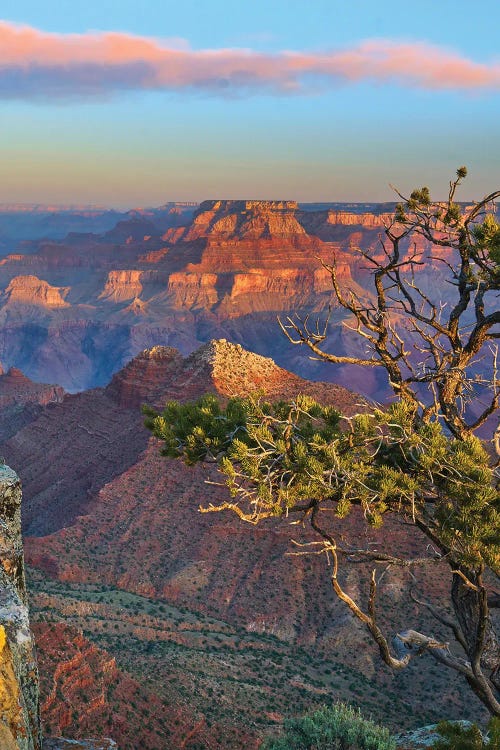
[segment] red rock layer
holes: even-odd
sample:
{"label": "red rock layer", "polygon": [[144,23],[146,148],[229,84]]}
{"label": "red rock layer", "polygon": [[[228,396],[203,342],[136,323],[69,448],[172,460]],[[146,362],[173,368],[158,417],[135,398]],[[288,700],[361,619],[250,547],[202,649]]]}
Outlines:
{"label": "red rock layer", "polygon": [[74,628],[60,623],[36,623],[34,627],[41,679],[41,704],[42,722],[46,734],[78,738],[97,735],[113,737],[120,750],[176,750],[182,748],[211,747],[211,730],[202,717],[190,712],[186,706],[163,702],[157,696],[117,667],[115,659],[105,651],[97,647]]}
{"label": "red rock layer", "polygon": [[62,401],[64,394],[63,387],[39,383],[35,383],[28,378],[17,368],[11,367],[7,373],[0,372],[0,410],[11,405],[24,405],[28,403],[34,403],[42,405],[46,405],[50,403]]}
{"label": "red rock layer", "polygon": [[[22,244],[20,250],[0,260],[0,353],[34,379],[59,383],[71,392],[103,384],[140,350],[157,345],[177,346],[185,355],[210,338],[222,337],[239,342],[263,354],[277,356],[281,364],[314,379],[356,378],[353,368],[343,375],[333,368],[320,369],[281,340],[275,317],[293,315],[298,311],[313,316],[324,313],[332,300],[330,275],[320,262],[330,263],[334,255],[341,284],[368,300],[372,279],[359,250],[377,252],[386,214],[335,210],[301,211],[292,201],[204,201],[189,222],[180,215],[187,207],[173,206],[133,212],[113,230],[103,235],[72,234],[62,242],[47,240]],[[355,335],[342,328],[344,311],[335,309],[327,345],[342,353],[352,353],[357,345]],[[443,298],[442,263],[428,259],[417,269],[419,285]],[[382,399],[381,383],[369,375],[365,393]],[[417,238],[418,250],[429,249]]]}
{"label": "red rock layer", "polygon": [[[377,653],[340,602],[332,596],[327,563],[323,557],[292,557],[290,538],[306,542],[312,538],[299,527],[272,521],[256,528],[243,526],[232,514],[199,514],[199,506],[226,499],[226,489],[204,481],[220,482],[219,474],[205,466],[190,468],[159,456],[159,445],[142,430],[138,405],[143,399],[159,407],[165,400],[194,398],[209,390],[225,397],[263,387],[270,396],[291,398],[301,391],[352,414],[360,408],[359,397],[347,390],[322,383],[308,383],[278,367],[272,360],[252,354],[226,341],[212,341],[185,359],[170,349],[158,348],[145,352],[116,375],[109,387],[66,398],[0,448],[25,467],[25,487],[30,534],[25,544],[27,562],[59,582],[104,584],[209,615],[252,633],[267,633],[292,644],[300,645],[357,668],[378,684]],[[362,520],[355,515],[342,522],[332,519],[338,533],[396,552],[402,549],[414,556],[422,554],[426,543],[404,524],[387,522],[380,531],[367,531]],[[415,613],[407,597],[406,571],[389,568],[380,584],[380,620],[392,632],[408,625],[408,612]],[[82,643],[76,651],[70,643],[53,652],[47,671],[69,687],[75,682],[71,672],[88,674],[81,653],[94,660],[95,648]],[[203,716],[210,713],[209,702],[184,738],[222,750],[250,745],[251,734],[215,741],[210,745]],[[367,590],[369,571],[362,566],[351,566],[341,572],[348,592],[357,597]],[[415,711],[422,707],[422,693],[429,693],[427,663],[410,676]],[[55,721],[68,722],[66,687],[47,706]],[[444,598],[443,581],[437,576],[432,583],[424,579],[418,581],[426,596]],[[131,696],[126,691],[118,698],[111,715],[123,716]],[[133,629],[137,638],[155,639],[155,632],[147,622]],[[438,687],[460,706],[458,688],[451,684]],[[187,646],[186,637],[178,631],[167,636],[180,646]],[[96,711],[102,710],[102,700],[90,695]],[[70,663],[71,670],[57,669],[57,662]],[[110,672],[117,668],[102,656]],[[53,695],[50,678],[46,695]],[[180,717],[181,728],[189,725]]]}

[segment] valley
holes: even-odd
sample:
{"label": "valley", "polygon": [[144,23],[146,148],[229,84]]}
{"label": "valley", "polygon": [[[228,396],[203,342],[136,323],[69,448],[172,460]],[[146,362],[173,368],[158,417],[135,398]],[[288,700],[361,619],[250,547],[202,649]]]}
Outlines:
{"label": "valley", "polygon": [[[48,733],[82,737],[97,726],[101,735],[114,737],[125,750],[135,750],[139,727],[142,746],[148,750],[209,747],[220,748],[258,747],[259,736],[277,726],[285,714],[338,698],[352,700],[370,713],[383,709],[389,726],[411,726],[415,716],[431,721],[439,718],[444,704],[448,716],[476,715],[480,708],[471,702],[462,681],[436,668],[431,660],[396,675],[384,671],[367,636],[332,593],[324,557],[293,557],[291,539],[306,541],[311,537],[298,527],[270,521],[267,528],[246,527],[230,515],[202,515],[197,507],[224,497],[222,488],[205,483],[218,477],[207,465],[190,468],[159,455],[158,444],[142,426],[141,403],[160,406],[170,398],[190,399],[210,391],[222,397],[264,389],[273,398],[292,398],[300,391],[339,408],[346,416],[366,407],[361,396],[333,384],[308,382],[278,367],[272,360],[248,352],[240,346],[219,340],[209,342],[186,358],[172,348],[156,347],[139,355],[111,379],[109,386],[67,396],[29,412],[26,423],[0,445],[6,461],[24,474],[25,550],[42,677],[42,710]],[[388,569],[380,594],[381,617],[391,631],[405,624],[397,619],[407,595],[407,573]],[[401,524],[388,520],[381,531],[372,531],[371,544],[420,553],[426,544]],[[369,569],[360,565],[346,568],[346,583],[353,593],[367,586]],[[433,587],[422,577],[417,585],[430,598],[440,600],[445,594],[445,577],[433,576]],[[367,533],[361,518],[354,515],[342,522],[349,536]],[[408,600],[405,607],[436,633],[435,625]],[[435,711],[428,699],[429,685],[443,701]]]}

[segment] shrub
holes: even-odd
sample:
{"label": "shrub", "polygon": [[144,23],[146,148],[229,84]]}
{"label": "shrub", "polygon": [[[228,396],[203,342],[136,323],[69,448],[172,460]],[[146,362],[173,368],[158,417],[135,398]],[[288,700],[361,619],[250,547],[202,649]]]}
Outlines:
{"label": "shrub", "polygon": [[284,734],[278,738],[269,738],[262,744],[262,750],[395,750],[396,746],[390,735],[388,730],[363,717],[358,710],[342,703],[337,703],[332,707],[324,706],[302,717],[287,719],[284,723]]}
{"label": "shrub", "polygon": [[483,738],[481,731],[477,725],[468,726],[444,721],[439,723],[437,729],[441,737],[433,746],[433,750],[500,750],[500,718],[493,717],[488,724],[488,739]]}

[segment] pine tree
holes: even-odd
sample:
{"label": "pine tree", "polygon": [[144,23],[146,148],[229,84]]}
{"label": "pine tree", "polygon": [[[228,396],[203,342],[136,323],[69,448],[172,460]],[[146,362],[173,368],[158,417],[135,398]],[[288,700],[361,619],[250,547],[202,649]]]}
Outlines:
{"label": "pine tree", "polygon": [[[164,443],[164,455],[182,457],[188,464],[206,460],[216,461],[231,499],[204,512],[232,511],[253,525],[271,517],[297,517],[318,535],[310,551],[327,553],[333,560],[331,579],[334,592],[369,631],[385,663],[393,669],[404,669],[416,655],[429,654],[440,664],[459,672],[492,715],[500,715],[500,642],[489,611],[499,605],[500,597],[490,585],[500,574],[500,526],[499,459],[474,434],[497,414],[500,396],[495,340],[499,338],[500,228],[492,212],[499,190],[464,210],[455,200],[456,192],[467,171],[461,166],[444,202],[435,202],[425,186],[402,198],[381,239],[381,252],[359,251],[372,270],[373,294],[363,299],[355,290],[343,288],[334,262],[323,265],[331,275],[334,303],[355,319],[354,331],[365,340],[369,352],[364,359],[325,351],[329,324],[309,326],[308,318],[292,317],[279,323],[292,345],[303,346],[325,361],[384,369],[396,399],[388,408],[370,408],[349,419],[303,396],[289,403],[269,403],[262,397],[231,399],[224,408],[210,395],[193,404],[169,403],[162,415],[147,410],[147,425]],[[450,630],[461,653],[450,650],[447,642],[409,628],[388,639],[378,622],[376,608],[379,566],[427,567],[429,575],[436,560],[447,563],[450,574],[450,595],[454,616],[412,594],[414,601]],[[345,516],[360,506],[367,523],[379,527],[388,514],[397,514],[426,535],[430,553],[414,560],[344,542],[337,534],[335,519]],[[365,603],[353,599],[341,585],[340,564],[362,559],[374,564]],[[418,273],[423,264],[440,264],[444,274],[443,281],[455,296],[447,306],[418,286]],[[425,251],[412,241],[418,236],[424,239]],[[498,432],[494,443],[500,456]]]}

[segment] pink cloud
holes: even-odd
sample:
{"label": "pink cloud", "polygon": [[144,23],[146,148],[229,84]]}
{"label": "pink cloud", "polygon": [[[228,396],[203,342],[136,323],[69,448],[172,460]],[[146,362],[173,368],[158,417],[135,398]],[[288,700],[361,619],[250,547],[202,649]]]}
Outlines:
{"label": "pink cloud", "polygon": [[324,88],[361,81],[396,84],[401,86],[433,90],[450,89],[463,91],[496,90],[500,89],[500,66],[499,62],[479,63],[451,51],[424,43],[401,43],[388,40],[369,40],[347,49],[335,50],[320,54],[288,51],[266,54],[246,49],[223,49],[191,50],[183,40],[162,40],[115,32],[91,32],[84,34],[56,34],[0,21],[0,98],[68,98],[106,95],[125,90],[175,90],[198,89],[229,95],[268,90],[283,93],[307,93],[320,85]]}

